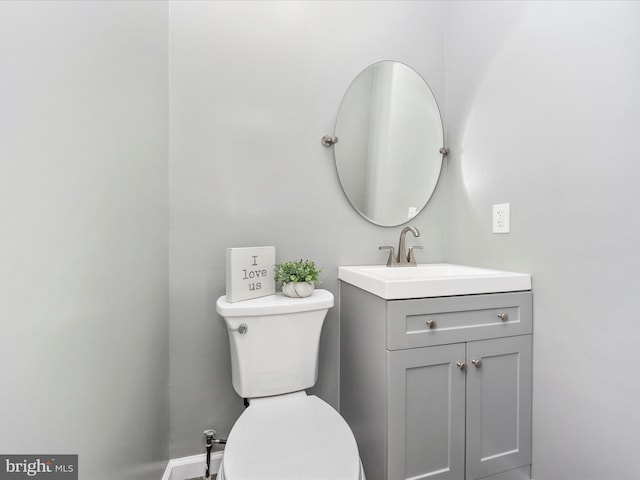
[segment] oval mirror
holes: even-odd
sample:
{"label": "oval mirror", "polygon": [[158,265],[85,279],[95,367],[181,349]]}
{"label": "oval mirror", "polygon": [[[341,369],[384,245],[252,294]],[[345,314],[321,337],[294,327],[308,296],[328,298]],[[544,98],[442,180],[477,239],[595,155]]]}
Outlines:
{"label": "oval mirror", "polygon": [[338,142],[334,144],[336,166],[341,185],[352,206],[365,218],[375,224],[383,226],[396,226],[407,222],[421,211],[429,200],[436,186],[441,170],[443,155],[440,150],[444,144],[442,120],[434,95],[422,77],[414,70],[405,64],[393,61],[384,61],[369,66],[357,76],[346,91],[338,112],[335,131]]}

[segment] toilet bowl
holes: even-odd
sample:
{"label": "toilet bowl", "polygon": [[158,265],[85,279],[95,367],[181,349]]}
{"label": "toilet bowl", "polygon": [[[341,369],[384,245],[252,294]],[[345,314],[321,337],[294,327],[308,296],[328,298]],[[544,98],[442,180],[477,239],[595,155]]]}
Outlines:
{"label": "toilet bowl", "polygon": [[224,319],[229,334],[233,386],[239,396],[249,400],[249,405],[236,421],[229,434],[218,473],[218,480],[365,480],[354,435],[346,422],[333,407],[314,395],[307,395],[305,390],[317,382],[319,341],[323,323],[329,308],[334,304],[333,295],[329,291],[317,289],[309,298],[289,298],[279,294],[233,303],[227,302],[224,296],[219,298],[215,308]]}
{"label": "toilet bowl", "polygon": [[220,480],[365,480],[355,439],[348,425],[332,407],[317,397],[300,393],[254,400],[238,419],[230,432],[218,474]]}

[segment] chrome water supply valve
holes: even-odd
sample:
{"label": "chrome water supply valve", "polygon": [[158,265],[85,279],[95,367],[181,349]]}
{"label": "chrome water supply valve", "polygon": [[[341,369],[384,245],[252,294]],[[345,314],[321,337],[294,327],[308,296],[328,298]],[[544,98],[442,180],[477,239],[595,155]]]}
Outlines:
{"label": "chrome water supply valve", "polygon": [[205,479],[209,479],[211,475],[210,469],[211,457],[211,451],[214,444],[225,444],[228,442],[224,439],[218,439],[214,438],[216,431],[211,429],[208,429],[203,432],[205,438],[206,452],[206,458]]}

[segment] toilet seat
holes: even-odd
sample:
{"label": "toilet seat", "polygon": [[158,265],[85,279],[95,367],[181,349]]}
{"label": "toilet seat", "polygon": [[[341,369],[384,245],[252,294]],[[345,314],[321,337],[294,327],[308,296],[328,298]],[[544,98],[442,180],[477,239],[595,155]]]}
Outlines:
{"label": "toilet seat", "polygon": [[272,479],[283,480],[358,480],[363,478],[356,441],[349,427],[341,416],[329,405],[317,397],[301,392],[297,394],[251,400],[251,405],[240,416],[230,432],[221,465],[219,477],[228,480]]}

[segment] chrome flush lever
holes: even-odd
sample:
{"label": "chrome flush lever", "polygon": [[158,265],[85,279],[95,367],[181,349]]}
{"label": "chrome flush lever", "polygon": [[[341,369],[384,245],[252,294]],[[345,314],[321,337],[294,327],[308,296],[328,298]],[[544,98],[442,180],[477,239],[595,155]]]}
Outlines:
{"label": "chrome flush lever", "polygon": [[236,331],[240,334],[244,334],[247,333],[248,329],[248,327],[247,325],[243,323],[238,326],[238,328],[230,328],[227,330],[232,331]]}

